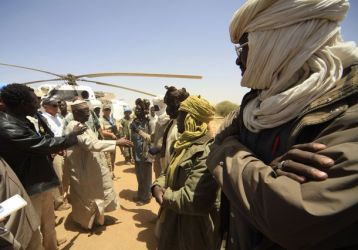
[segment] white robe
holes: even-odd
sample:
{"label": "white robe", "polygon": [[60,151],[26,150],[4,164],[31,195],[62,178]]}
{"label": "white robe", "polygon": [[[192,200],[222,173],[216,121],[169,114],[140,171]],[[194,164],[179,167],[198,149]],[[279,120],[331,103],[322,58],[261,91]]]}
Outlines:
{"label": "white robe", "polygon": [[[118,208],[119,204],[117,196],[113,188],[113,182],[107,164],[104,152],[113,152],[116,148],[116,140],[98,140],[92,129],[88,129],[81,135],[77,136],[78,140],[78,144],[68,149],[66,158],[70,171],[70,188],[72,208],[72,218],[83,227],[91,229],[95,223],[101,225],[104,223],[104,212],[109,212]],[[70,133],[78,122],[76,121],[71,121],[66,128],[66,134]]]}

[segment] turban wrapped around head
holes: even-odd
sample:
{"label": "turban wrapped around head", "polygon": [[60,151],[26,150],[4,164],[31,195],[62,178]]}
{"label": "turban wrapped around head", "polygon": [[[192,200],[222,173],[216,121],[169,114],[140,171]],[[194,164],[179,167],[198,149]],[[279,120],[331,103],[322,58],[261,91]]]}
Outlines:
{"label": "turban wrapped around head", "polygon": [[230,25],[230,35],[233,43],[238,43],[243,34],[249,32],[272,30],[289,26],[301,22],[314,19],[318,19],[335,22],[339,22],[343,20],[349,8],[349,4],[347,0],[248,0],[242,7],[235,12]]}
{"label": "turban wrapped around head", "polygon": [[208,127],[207,123],[214,118],[215,108],[206,100],[197,96],[190,96],[180,103],[179,111],[183,111],[187,112],[187,114],[184,122],[185,127],[185,131],[179,135],[178,139],[174,145],[174,150],[175,152],[168,167],[167,186],[171,186],[173,184],[174,176],[175,169],[178,167],[178,163],[185,153],[188,148],[193,144],[195,140],[202,137],[207,134],[208,129],[206,128]]}
{"label": "turban wrapped around head", "polygon": [[[347,0],[248,0],[233,16],[230,26],[230,32],[231,40],[237,44],[244,33],[248,33],[249,47],[249,52],[246,67],[247,67],[242,79],[241,86],[265,90],[270,89],[267,94],[275,94],[288,88],[293,84],[290,81],[294,74],[306,64],[306,69],[309,71],[308,67],[315,63],[307,62],[319,51],[327,47],[334,46],[341,42],[339,22],[343,20],[349,8],[349,4]],[[338,56],[332,51],[323,53],[327,55],[318,55],[326,61],[332,61],[331,56]],[[338,55],[344,60],[346,56]],[[337,65],[339,69],[342,65]]]}
{"label": "turban wrapped around head", "polygon": [[156,96],[156,97],[152,99],[153,106],[158,106],[159,110],[157,110],[155,111],[157,116],[160,116],[164,114],[166,110],[167,105],[164,102],[164,97],[162,96]]}
{"label": "turban wrapped around head", "polygon": [[358,60],[358,51],[355,43],[344,43],[340,34],[340,22],[344,19],[349,7],[348,0],[248,0],[233,16],[230,26],[231,41],[237,44],[244,33],[248,33],[248,54],[245,71],[241,82],[242,86],[259,90],[259,95],[244,108],[244,125],[254,133],[264,129],[276,127],[295,118],[307,105],[335,87],[336,82],[341,79],[343,70]]}
{"label": "turban wrapped around head", "polygon": [[214,118],[215,112],[215,108],[206,100],[197,96],[189,96],[187,99],[182,102],[181,103],[179,109],[180,111],[184,111],[188,113],[195,119],[201,122],[207,123]]}
{"label": "turban wrapped around head", "polygon": [[157,105],[160,109],[164,109],[166,108],[166,104],[164,102],[164,97],[162,96],[157,96],[153,98],[152,101],[153,105]]}

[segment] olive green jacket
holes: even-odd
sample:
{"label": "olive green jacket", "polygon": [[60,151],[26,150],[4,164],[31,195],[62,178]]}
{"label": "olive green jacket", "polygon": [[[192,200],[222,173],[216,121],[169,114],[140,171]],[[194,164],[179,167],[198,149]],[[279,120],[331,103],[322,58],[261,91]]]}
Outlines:
{"label": "olive green jacket", "polygon": [[166,173],[162,173],[160,177],[154,182],[153,186],[157,185],[166,188],[163,198],[163,202],[160,213],[160,221],[162,221],[160,228],[160,238],[158,244],[158,250],[193,249],[202,249],[209,250],[218,248],[219,240],[217,232],[219,202],[219,188],[206,166],[206,161],[210,144],[213,140],[207,135],[196,140],[192,146],[186,152],[178,164],[179,166],[174,173],[174,181],[172,186],[166,187]]}
{"label": "olive green jacket", "polygon": [[[230,203],[230,221],[229,236],[227,240],[228,249],[274,249],[282,247],[289,249],[311,249],[358,248],[358,95],[357,66],[354,66],[337,84],[335,88],[311,104],[294,120],[279,127],[262,131],[256,134],[252,133],[245,128],[242,121],[242,113],[237,112],[228,117],[216,138],[206,164],[221,186]],[[272,160],[286,152],[294,145],[309,142],[316,142],[326,144],[327,148],[319,152],[334,159],[336,164],[328,170],[328,179],[321,182],[310,181],[301,184],[284,176],[277,177],[274,171],[269,165]],[[249,101],[253,92],[244,98],[242,107]]]}

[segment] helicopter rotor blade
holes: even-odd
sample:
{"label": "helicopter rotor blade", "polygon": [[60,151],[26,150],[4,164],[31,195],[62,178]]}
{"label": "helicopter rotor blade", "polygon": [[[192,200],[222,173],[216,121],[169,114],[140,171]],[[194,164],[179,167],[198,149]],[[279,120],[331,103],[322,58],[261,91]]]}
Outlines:
{"label": "helicopter rotor blade", "polygon": [[40,80],[35,81],[20,83],[26,85],[37,83],[45,82],[56,81],[60,81],[64,79],[62,78],[58,78],[54,79],[42,80]]}
{"label": "helicopter rotor blade", "polygon": [[77,80],[79,78],[85,77],[90,78],[100,77],[111,76],[125,76],[144,77],[150,77],[169,78],[177,78],[196,79],[202,79],[202,76],[196,75],[191,75],[171,74],[166,74],[146,73],[137,73],[121,72],[123,73],[117,72],[110,72],[106,73],[100,73],[88,74],[80,75],[76,76]]}
{"label": "helicopter rotor blade", "polygon": [[125,87],[124,86],[111,84],[97,81],[93,81],[89,80],[80,79],[77,81],[80,81],[94,83],[101,85],[107,86],[114,87],[127,90],[130,91],[143,94],[154,97],[157,96],[154,94],[139,90],[131,88]]}
{"label": "helicopter rotor blade", "polygon": [[44,73],[56,76],[62,78],[64,77],[61,75],[46,71],[33,68],[27,67],[16,65],[1,63],[0,64],[0,65],[5,66],[17,68],[19,68],[35,71]]}

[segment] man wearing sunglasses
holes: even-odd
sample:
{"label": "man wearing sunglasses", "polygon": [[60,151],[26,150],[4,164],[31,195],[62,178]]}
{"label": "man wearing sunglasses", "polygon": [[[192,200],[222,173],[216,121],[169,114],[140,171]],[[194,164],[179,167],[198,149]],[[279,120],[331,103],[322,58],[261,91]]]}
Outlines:
{"label": "man wearing sunglasses", "polygon": [[227,199],[222,199],[221,208],[228,208],[221,225],[228,230],[222,231],[226,244],[226,249],[357,249],[358,245],[358,155],[358,89],[357,74],[358,50],[355,43],[343,41],[340,31],[340,23],[344,19],[349,7],[348,0],[249,0],[233,16],[230,26],[231,41],[236,44],[237,64],[242,70],[241,86],[252,89],[244,97],[239,109],[226,118],[216,137],[207,161],[208,167],[220,185]]}
{"label": "man wearing sunglasses", "polygon": [[59,114],[59,102],[61,101],[53,97],[49,97],[42,100],[42,104],[44,111],[42,114],[45,118],[49,126],[49,127],[54,134],[54,136],[62,136],[63,134],[63,123],[61,118]]}
{"label": "man wearing sunglasses", "polygon": [[[55,137],[60,137],[64,135],[63,130],[64,132],[64,123],[59,113],[59,105],[62,101],[54,97],[48,97],[42,100],[42,104],[44,111],[42,114],[49,128]],[[63,179],[64,157],[64,150],[52,155],[53,159],[53,163],[54,169],[60,181],[60,187],[54,191],[54,200],[55,198],[54,205],[55,209],[59,211],[62,210],[66,210],[70,208],[70,206],[65,199],[64,194],[66,191],[63,186]]]}

